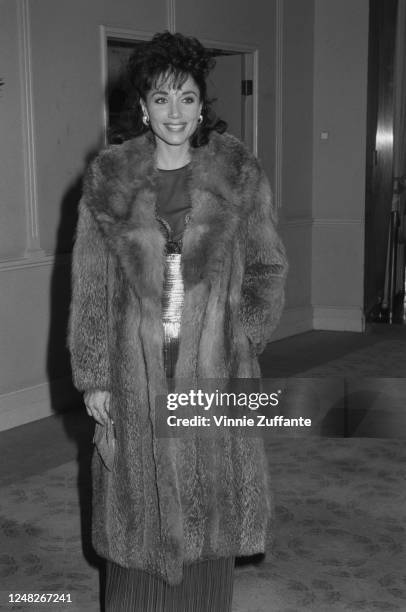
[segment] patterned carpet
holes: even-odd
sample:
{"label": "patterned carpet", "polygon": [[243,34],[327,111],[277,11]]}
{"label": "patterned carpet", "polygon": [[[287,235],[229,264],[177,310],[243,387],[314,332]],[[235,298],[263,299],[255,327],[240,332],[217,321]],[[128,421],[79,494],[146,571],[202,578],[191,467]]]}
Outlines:
{"label": "patterned carpet", "polygon": [[406,451],[402,441],[361,439],[324,439],[302,440],[300,445],[292,440],[287,443],[274,441],[268,447],[276,506],[273,546],[262,565],[248,568],[241,572],[235,583],[235,612],[290,612],[307,611],[322,612],[406,610],[406,557],[405,552],[406,478]]}
{"label": "patterned carpet", "polygon": [[[264,561],[256,565],[242,565],[236,569],[233,612],[322,612],[406,610],[406,557],[405,553],[406,503],[406,449],[402,440],[392,440],[311,438],[299,441],[290,439],[267,441],[275,504],[272,546]],[[98,611],[99,573],[89,550],[89,488],[83,471],[78,475],[77,462],[71,462],[2,489],[0,507],[0,570],[1,592],[0,609]],[[69,605],[8,605],[8,592],[71,593],[73,603]],[[78,479],[80,486],[81,511],[79,506]]]}

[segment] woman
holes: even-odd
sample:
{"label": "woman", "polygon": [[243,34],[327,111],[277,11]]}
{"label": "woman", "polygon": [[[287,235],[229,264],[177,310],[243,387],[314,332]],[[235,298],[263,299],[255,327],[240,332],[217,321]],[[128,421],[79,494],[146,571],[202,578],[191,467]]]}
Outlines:
{"label": "woman", "polygon": [[203,438],[199,431],[188,437],[167,438],[160,436],[155,417],[157,395],[165,393],[167,377],[196,380],[258,377],[259,371],[257,356],[266,344],[281,314],[286,266],[285,252],[276,232],[269,185],[258,162],[236,138],[223,133],[224,123],[212,120],[206,90],[206,78],[213,65],[213,59],[196,39],[165,33],[137,46],[129,65],[130,80],[136,100],[132,137],[121,144],[107,147],[92,164],[86,176],[73,259],[73,291],[69,338],[75,386],[84,393],[88,413],[110,433],[114,422],[116,440],[112,465],[105,464],[100,453],[93,453],[93,541],[97,552],[107,560],[106,610],[223,611],[230,610],[234,556],[249,555],[265,551],[270,507],[265,456],[260,441],[224,431],[214,440]]}

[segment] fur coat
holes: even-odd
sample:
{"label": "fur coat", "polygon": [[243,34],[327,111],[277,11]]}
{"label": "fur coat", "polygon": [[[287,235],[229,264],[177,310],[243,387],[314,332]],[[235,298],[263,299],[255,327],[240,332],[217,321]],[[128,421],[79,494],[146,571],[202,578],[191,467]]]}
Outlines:
{"label": "fur coat", "polygon": [[[183,564],[204,559],[255,554],[265,550],[270,511],[268,479],[262,441],[224,431],[217,440],[203,440],[198,431],[187,438],[161,438],[155,432],[155,398],[165,388],[161,303],[164,269],[164,241],[155,212],[158,173],[154,167],[154,142],[146,135],[104,149],[91,165],[85,179],[73,257],[73,291],[70,320],[69,341],[75,386],[81,391],[108,390],[111,394],[110,412],[116,427],[116,451],[113,470],[107,471],[96,452],[93,456],[93,543],[98,554],[125,567],[136,567],[161,576],[172,585],[181,582]],[[269,184],[258,162],[236,138],[212,132],[209,144],[193,150],[187,177],[192,211],[183,239],[182,270],[185,293],[176,376],[184,378],[246,378],[259,376],[258,353],[263,349],[280,318],[287,265],[284,249],[275,229],[275,218]]]}

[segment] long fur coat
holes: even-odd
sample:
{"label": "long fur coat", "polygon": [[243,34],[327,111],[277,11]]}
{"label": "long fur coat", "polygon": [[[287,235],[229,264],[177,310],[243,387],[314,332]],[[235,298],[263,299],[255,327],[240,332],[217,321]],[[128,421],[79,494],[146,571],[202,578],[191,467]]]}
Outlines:
{"label": "long fur coat", "polygon": [[[116,450],[113,471],[106,470],[96,451],[93,456],[93,543],[98,554],[125,567],[135,567],[157,574],[173,585],[181,581],[183,564],[209,558],[255,554],[264,551],[269,526],[270,500],[265,457],[261,440],[225,431],[212,440],[203,439],[198,432],[186,438],[163,438],[156,434],[155,398],[165,387],[161,306],[164,271],[164,240],[155,211],[158,173],[154,167],[154,142],[148,135],[106,148],[92,163],[85,179],[73,258],[73,290],[69,335],[74,383],[79,390],[108,390],[111,394],[111,413],[116,425]],[[176,377],[202,379],[246,378],[259,376],[258,353],[264,348],[280,318],[287,265],[284,249],[275,229],[276,220],[267,179],[258,162],[237,139],[212,132],[209,144],[193,150],[188,179],[192,213],[183,238],[182,269],[185,293]]]}

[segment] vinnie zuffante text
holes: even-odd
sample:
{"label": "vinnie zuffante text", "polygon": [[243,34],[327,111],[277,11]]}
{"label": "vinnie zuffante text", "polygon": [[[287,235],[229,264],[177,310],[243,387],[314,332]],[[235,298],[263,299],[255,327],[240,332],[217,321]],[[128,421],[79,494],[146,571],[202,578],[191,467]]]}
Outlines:
{"label": "vinnie zuffante text", "polygon": [[[261,427],[271,427],[275,428],[284,427],[312,427],[311,419],[303,416],[288,417],[278,414],[241,414],[244,409],[255,411],[259,409],[270,408],[278,408],[282,390],[272,393],[236,393],[222,392],[218,390],[209,393],[202,390],[191,389],[186,392],[178,393],[169,393],[166,398],[166,408],[173,413],[167,416],[166,423],[168,427],[242,427],[246,428]],[[190,408],[204,410],[206,414],[190,414]],[[225,408],[229,412],[235,410],[237,414],[233,417],[221,413]],[[220,413],[208,416],[207,411]],[[182,416],[174,414],[179,408]]]}

